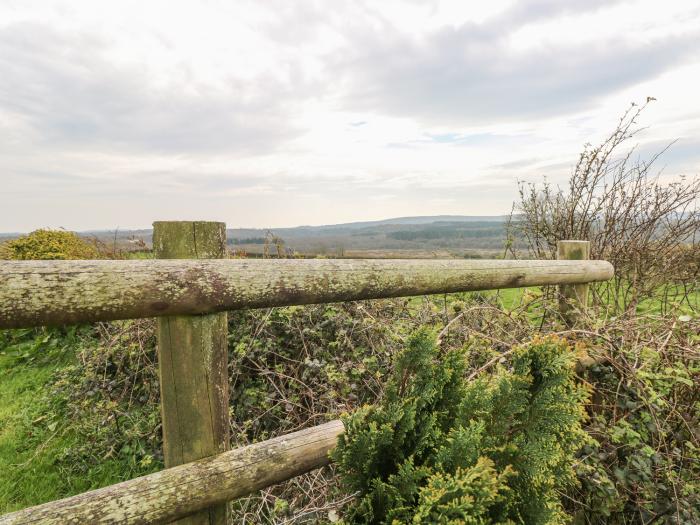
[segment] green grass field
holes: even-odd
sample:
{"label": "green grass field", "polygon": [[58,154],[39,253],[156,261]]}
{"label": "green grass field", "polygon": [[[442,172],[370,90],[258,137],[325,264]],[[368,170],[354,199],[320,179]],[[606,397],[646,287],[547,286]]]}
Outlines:
{"label": "green grass field", "polygon": [[[69,430],[55,422],[48,420],[42,394],[45,387],[53,373],[70,359],[71,350],[55,347],[56,342],[50,335],[42,336],[38,330],[36,339],[32,339],[30,331],[23,331],[22,337],[4,336],[4,346],[0,351],[0,471],[4,473],[0,478],[0,511],[4,512],[49,500],[59,498],[74,489],[80,489],[71,480],[67,480],[53,466],[61,452],[73,445],[74,439]],[[83,487],[89,487],[88,483],[82,483]]]}
{"label": "green grass field", "polygon": [[79,433],[79,426],[65,419],[63,409],[60,397],[53,397],[46,389],[55,374],[74,363],[81,342],[75,329],[66,331],[38,329],[0,331],[0,473],[0,514],[118,482],[138,475],[131,461],[122,457],[100,458],[100,462],[81,468],[68,469],[64,466],[70,462],[68,453],[85,444]]}

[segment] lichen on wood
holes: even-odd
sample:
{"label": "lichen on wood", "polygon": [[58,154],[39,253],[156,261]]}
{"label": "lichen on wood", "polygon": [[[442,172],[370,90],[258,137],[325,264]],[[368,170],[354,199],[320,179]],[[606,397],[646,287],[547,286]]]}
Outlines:
{"label": "lichen on wood", "polygon": [[[559,287],[559,306],[561,315],[567,325],[573,326],[586,309],[588,303],[589,287],[589,283],[576,283],[574,284],[564,284]],[[589,259],[590,249],[590,242],[577,240],[562,240],[557,243],[557,259],[561,260],[584,261]]]}
{"label": "lichen on wood", "polygon": [[286,260],[205,259],[200,260],[66,261],[0,261],[0,328],[8,328],[171,315],[191,315],[249,308],[294,305],[429,294],[559,284],[579,284],[610,279],[613,274],[613,267],[605,261],[569,260],[552,261],[516,260],[334,260],[330,259]]}
{"label": "lichen on wood", "polygon": [[[157,330],[164,459],[167,468],[224,452],[229,449],[229,402],[227,316],[226,312],[205,315],[189,316],[180,315],[159,317]],[[226,252],[225,223],[211,222],[168,221],[154,223],[154,255],[160,259],[209,259],[224,258]],[[227,505],[221,504],[200,511],[193,515],[178,521],[178,525],[225,525],[227,521]]]}

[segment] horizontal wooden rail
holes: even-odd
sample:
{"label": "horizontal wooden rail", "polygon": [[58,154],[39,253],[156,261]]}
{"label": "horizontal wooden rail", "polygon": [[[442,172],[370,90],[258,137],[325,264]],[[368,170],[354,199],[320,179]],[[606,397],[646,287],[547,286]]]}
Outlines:
{"label": "horizontal wooden rail", "polygon": [[257,260],[228,260],[41,261],[0,261],[0,328],[11,328],[184,314],[198,314],[246,308],[294,305],[543,285],[584,283],[610,279],[614,268],[606,261],[524,260]]}
{"label": "horizontal wooden rail", "polygon": [[328,423],[200,460],[160,471],[156,473],[71,497],[32,507],[0,517],[0,525],[37,524],[130,524],[167,523],[213,505],[225,502],[328,464],[328,453],[335,447],[338,436],[344,431],[343,422],[336,420]]}

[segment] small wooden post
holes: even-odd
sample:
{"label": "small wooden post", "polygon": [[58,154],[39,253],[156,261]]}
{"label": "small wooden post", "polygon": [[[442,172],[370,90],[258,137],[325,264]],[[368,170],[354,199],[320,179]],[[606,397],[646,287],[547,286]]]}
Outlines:
{"label": "small wooden post", "polygon": [[[229,449],[229,421],[228,412],[229,390],[227,363],[227,313],[208,314],[210,315],[161,317],[158,321],[158,358],[159,362],[164,461],[167,468],[221,453]],[[166,221],[153,223],[153,246],[156,259],[220,259],[226,256],[226,231],[224,222],[207,222]],[[225,503],[199,512],[177,522],[189,525],[224,525],[227,520]]]}
{"label": "small wooden post", "polygon": [[[582,284],[562,285],[560,287],[559,304],[560,312],[565,322],[569,326],[573,326],[587,306],[589,290],[589,283]],[[557,260],[588,260],[590,257],[590,241],[568,240],[562,240],[557,242]]]}

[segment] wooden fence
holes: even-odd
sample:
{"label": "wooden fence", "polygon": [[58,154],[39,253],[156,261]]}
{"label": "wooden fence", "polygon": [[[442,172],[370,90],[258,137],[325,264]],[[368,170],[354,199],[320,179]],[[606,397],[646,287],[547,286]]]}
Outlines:
{"label": "wooden fence", "polygon": [[229,260],[225,260],[225,224],[212,222],[155,222],[154,227],[154,250],[157,260],[83,261],[0,261],[0,329],[148,317],[158,317],[158,346],[165,469],[150,475],[1,516],[0,524],[73,523],[152,523],[223,524],[226,519],[226,502],[324,465],[344,426],[338,420],[235,450],[228,450],[227,310],[547,285],[561,284],[561,310],[568,322],[573,322],[576,312],[585,306],[589,282],[608,280],[614,273],[608,262],[588,260],[588,243],[583,241],[560,241],[557,260],[536,261],[528,260]]}

